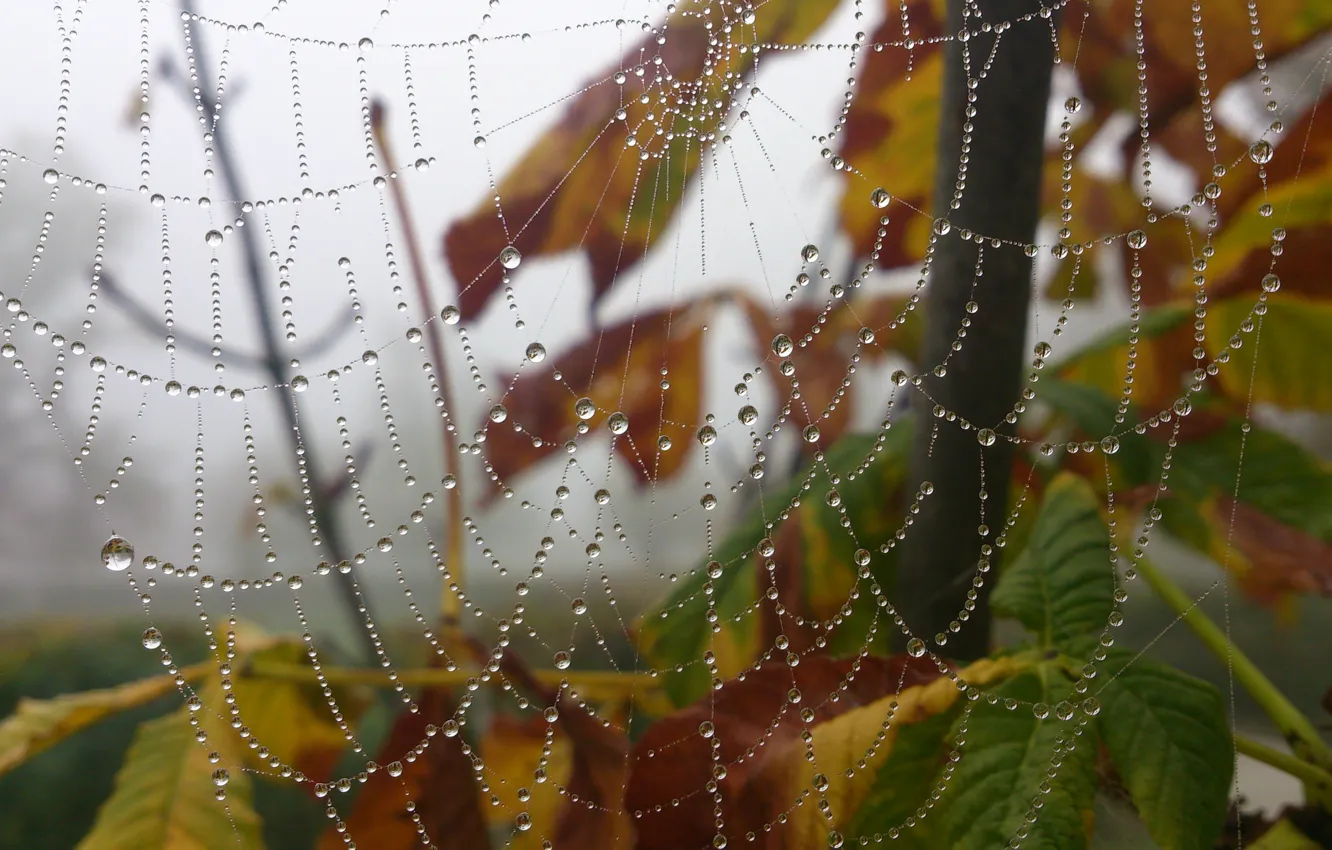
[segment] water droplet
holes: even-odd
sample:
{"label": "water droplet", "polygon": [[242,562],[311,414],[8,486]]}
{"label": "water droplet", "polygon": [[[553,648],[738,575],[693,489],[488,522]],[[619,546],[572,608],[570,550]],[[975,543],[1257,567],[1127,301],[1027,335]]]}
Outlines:
{"label": "water droplet", "polygon": [[142,637],[142,644],[145,648],[150,650],[159,648],[162,644],[163,640],[163,635],[156,627],[150,627],[143,632]]}
{"label": "water droplet", "polygon": [[886,208],[892,200],[890,194],[885,188],[877,188],[870,194],[870,201],[872,206],[879,209]]}
{"label": "water droplet", "polygon": [[1037,357],[1046,358],[1050,356],[1053,350],[1051,345],[1048,342],[1042,341],[1036,344],[1034,348],[1034,352]]}
{"label": "water droplet", "polygon": [[495,404],[490,409],[488,416],[491,422],[500,423],[507,419],[508,413],[507,408],[502,404]]}
{"label": "water droplet", "polygon": [[378,360],[378,355],[376,351],[372,350],[366,350],[362,355],[361,359],[364,364],[374,366]]}
{"label": "water droplet", "polygon": [[522,254],[514,246],[510,245],[505,247],[500,253],[499,257],[500,263],[505,269],[512,270],[518,268],[522,261]]}
{"label": "water droplet", "polygon": [[48,184],[54,184],[58,182],[60,174],[56,169],[53,168],[47,169],[43,172],[43,179]]}
{"label": "water droplet", "polygon": [[219,768],[212,773],[212,782],[218,787],[224,787],[229,783],[230,779],[229,772],[224,768]]}
{"label": "water droplet", "polygon": [[700,723],[698,729],[701,736],[706,739],[714,737],[715,732],[715,725],[710,721],[705,720]]}
{"label": "water droplet", "polygon": [[1271,161],[1273,154],[1273,149],[1270,143],[1265,140],[1259,140],[1252,144],[1249,149],[1248,154],[1251,160],[1257,164],[1265,164]]}
{"label": "water droplet", "polygon": [[458,307],[454,305],[447,305],[441,311],[441,318],[447,325],[455,325],[460,321],[461,313]]}
{"label": "water droplet", "polygon": [[101,551],[101,558],[104,565],[111,571],[124,571],[132,565],[134,558],[134,547],[125,538],[118,536],[113,536],[106,541]]}
{"label": "water droplet", "polygon": [[710,425],[704,425],[698,429],[696,437],[699,443],[704,446],[710,446],[714,444],[718,436],[715,428]]}
{"label": "water droplet", "polygon": [[794,349],[794,345],[790,337],[785,334],[778,334],[773,339],[771,345],[773,352],[780,357],[787,357],[791,355]]}
{"label": "water droplet", "polygon": [[1049,716],[1050,710],[1049,706],[1042,702],[1038,702],[1032,705],[1032,709],[1033,715],[1038,719],[1044,720]]}
{"label": "water droplet", "polygon": [[597,504],[602,505],[608,504],[611,498],[609,491],[605,489],[598,489],[594,495],[594,499]]}
{"label": "water droplet", "polygon": [[997,437],[995,431],[989,428],[982,428],[977,433],[978,442],[983,446],[992,446],[996,441]]}
{"label": "water droplet", "polygon": [[1174,403],[1173,408],[1174,412],[1180,416],[1188,416],[1192,411],[1191,402],[1186,398],[1180,398]]}
{"label": "water droplet", "polygon": [[541,363],[546,357],[547,353],[544,345],[538,342],[533,342],[527,346],[525,354],[527,359],[534,363]]}
{"label": "water droplet", "polygon": [[399,777],[403,774],[404,767],[401,761],[392,761],[386,767],[386,771],[390,777]]}
{"label": "water droplet", "polygon": [[290,384],[292,390],[298,393],[303,393],[309,388],[309,380],[304,375],[296,375],[291,380]]}
{"label": "water droplet", "polygon": [[358,43],[358,49],[362,52],[368,52],[374,48],[374,44],[372,39],[368,37],[362,37]]}
{"label": "water droplet", "polygon": [[569,668],[571,664],[571,656],[567,651],[561,650],[553,654],[553,664],[556,669],[564,670]]}
{"label": "water droplet", "polygon": [[1102,438],[1100,445],[1102,450],[1105,454],[1110,455],[1117,453],[1120,447],[1119,440],[1112,435]]}
{"label": "water droplet", "polygon": [[828,838],[827,842],[829,847],[835,850],[844,846],[844,839],[840,832],[832,829],[828,834]]}
{"label": "water droplet", "polygon": [[820,253],[818,247],[812,244],[807,244],[802,248],[801,253],[802,258],[809,263],[815,262],[819,259]]}
{"label": "water droplet", "polygon": [[530,830],[532,823],[532,819],[529,813],[525,812],[522,812],[515,816],[515,825],[518,830],[524,832]]}
{"label": "water droplet", "polygon": [[752,425],[758,418],[758,411],[753,405],[745,405],[739,410],[738,415],[739,421],[746,425]]}
{"label": "water droplet", "polygon": [[1281,285],[1280,278],[1275,274],[1269,273],[1262,278],[1261,284],[1262,288],[1265,292],[1272,293],[1278,291]]}
{"label": "water droplet", "polygon": [[574,412],[579,419],[585,421],[593,417],[596,412],[596,405],[589,397],[581,397],[574,403]]}
{"label": "water droplet", "polygon": [[219,230],[208,230],[204,237],[206,244],[211,247],[217,247],[223,244],[224,236]]}
{"label": "water droplet", "polygon": [[559,716],[558,708],[554,706],[549,706],[544,709],[543,715],[547,723],[553,723],[557,721]]}
{"label": "water droplet", "polygon": [[873,330],[867,327],[863,327],[860,331],[858,335],[861,344],[866,345],[872,345],[876,340],[876,336]]}
{"label": "water droplet", "polygon": [[802,435],[804,440],[809,443],[817,443],[820,438],[820,431],[818,427],[814,425],[809,425],[803,430]]}
{"label": "water droplet", "polygon": [[612,434],[618,435],[622,435],[626,433],[629,427],[629,421],[627,417],[624,413],[618,411],[610,415],[607,421],[607,425]]}
{"label": "water droplet", "polygon": [[920,658],[926,653],[926,644],[921,638],[912,638],[907,642],[906,649],[910,656]]}
{"label": "water droplet", "polygon": [[828,777],[822,773],[815,773],[812,778],[812,786],[816,791],[823,792],[827,790],[830,785]]}
{"label": "water droplet", "polygon": [[1071,115],[1080,112],[1082,105],[1081,99],[1075,96],[1071,96],[1066,99],[1064,106],[1066,112]]}
{"label": "water droplet", "polygon": [[1127,243],[1130,248],[1137,249],[1143,248],[1147,243],[1147,237],[1144,231],[1140,230],[1133,230],[1128,233],[1127,238]]}
{"label": "water droplet", "polygon": [[477,135],[473,141],[474,147],[478,149],[484,149],[487,143],[486,137],[483,135]]}
{"label": "water droplet", "polygon": [[393,540],[389,537],[382,537],[377,542],[377,547],[379,551],[386,553],[391,551],[393,547]]}

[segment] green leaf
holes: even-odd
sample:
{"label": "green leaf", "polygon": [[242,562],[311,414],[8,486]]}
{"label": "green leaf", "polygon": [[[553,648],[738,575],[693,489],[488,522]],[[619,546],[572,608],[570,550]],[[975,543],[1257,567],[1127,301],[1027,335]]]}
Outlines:
{"label": "green leaf", "polygon": [[[1208,306],[1207,329],[1207,350],[1214,356],[1223,350],[1229,350],[1230,362],[1217,375],[1222,388],[1233,398],[1246,399],[1252,391],[1252,400],[1284,408],[1332,412],[1332,383],[1325,378],[1332,369],[1332,349],[1326,342],[1332,334],[1332,303],[1284,293],[1266,304],[1265,327],[1269,332],[1262,335],[1260,354],[1253,334],[1240,334],[1241,325],[1249,318],[1254,305],[1252,297],[1233,297]],[[1228,342],[1237,335],[1243,342],[1240,349],[1228,349]],[[1328,203],[1332,205],[1332,184],[1324,189]]]}
{"label": "green leaf", "polygon": [[[793,522],[800,538],[799,563],[804,598],[814,606],[844,600],[857,579],[851,555],[860,546],[874,552],[874,579],[886,584],[892,562],[875,550],[893,534],[897,521],[889,501],[905,477],[912,429],[902,422],[889,430],[877,450],[875,436],[849,434],[832,445],[806,493],[803,487],[808,468],[774,494],[762,494],[762,508],[756,508],[716,549],[713,556],[722,566],[721,576],[711,580],[702,568],[681,582],[668,598],[646,613],[640,624],[640,644],[643,654],[655,667],[669,669],[685,664],[682,671],[665,674],[663,688],[677,706],[688,705],[710,691],[708,668],[698,662],[705,651],[714,651],[721,676],[730,676],[752,663],[758,651],[761,614],[752,609],[769,579],[761,574],[755,543],[763,537],[778,535],[765,529],[765,523],[789,508],[790,514],[778,527]],[[859,650],[874,612],[872,595],[863,592],[843,621],[833,652]],[[838,489],[857,537],[839,524],[840,516],[823,503],[829,471],[844,477]],[[712,581],[712,602],[721,630],[715,634],[705,615],[710,603],[703,586]],[[869,457],[874,461],[862,475],[850,476]],[[791,508],[797,498],[802,505]]]}
{"label": "green leaf", "polygon": [[[941,802],[941,816],[948,840],[935,845],[960,850],[991,850],[1005,846],[1024,824],[1029,811],[1038,815],[1022,843],[1023,850],[1066,850],[1087,846],[1093,826],[1093,800],[1097,783],[1096,763],[1097,741],[1092,734],[1073,735],[1074,723],[1057,720],[1053,710],[1046,719],[1037,719],[1030,705],[1038,702],[1053,706],[1073,696],[1068,682],[1050,665],[1018,675],[993,691],[1001,699],[1014,698],[1021,702],[1015,710],[980,702],[969,716],[961,758]],[[1055,755],[1061,755],[1057,775],[1049,781],[1049,793],[1040,794]],[[1042,806],[1032,810],[1031,801],[1040,795]]]}
{"label": "green leaf", "polygon": [[[1071,421],[1075,427],[1088,437],[1097,440],[1111,433],[1124,431],[1124,425],[1115,423],[1118,402],[1097,387],[1082,383],[1046,378],[1040,382],[1037,398]],[[1120,449],[1111,459],[1115,482],[1122,476],[1130,486],[1158,479],[1164,448],[1159,444],[1132,433],[1120,435]],[[1131,407],[1125,418],[1127,422],[1135,422]]]}
{"label": "green leaf", "polygon": [[1109,553],[1109,536],[1099,512],[1099,501],[1085,479],[1063,472],[1049,486],[1027,548],[1003,574],[990,599],[993,610],[1000,615],[1015,618],[1035,634],[1043,647],[1067,648],[1104,625],[1113,607],[1114,575]]}
{"label": "green leaf", "polygon": [[[217,722],[206,744],[196,743],[187,708],[142,724],[117,778],[114,792],[102,806],[92,830],[78,845],[78,850],[233,850],[239,846],[251,850],[262,847],[261,822],[251,807],[252,791],[249,776],[240,770],[242,754],[234,732]],[[230,773],[225,804],[214,799],[213,772],[224,766]],[[209,688],[204,698],[207,705],[221,705],[221,689]],[[223,760],[215,766],[208,758],[210,749],[220,752]]]}
{"label": "green leaf", "polygon": [[888,835],[895,827],[901,830],[895,844],[905,848],[928,848],[938,846],[937,817],[928,817],[909,828],[901,828],[907,818],[913,816],[926,801],[937,783],[949,748],[949,734],[960,713],[960,707],[956,706],[949,710],[916,723],[900,725],[888,757],[879,768],[868,796],[861,805],[848,831],[853,836]]}
{"label": "green leaf", "polygon": [[65,695],[45,700],[22,699],[13,714],[0,722],[0,774],[7,772],[33,756],[86,727],[100,721],[113,714],[146,704],[176,689],[174,676],[159,676],[110,688]]}
{"label": "green leaf", "polygon": [[1141,657],[1125,668],[1128,652],[1115,652],[1103,673],[1111,677],[1098,694],[1102,707],[1097,721],[1101,737],[1144,822],[1162,850],[1204,850],[1211,847],[1224,822],[1231,783],[1233,749],[1221,694],[1211,685],[1157,661]]}

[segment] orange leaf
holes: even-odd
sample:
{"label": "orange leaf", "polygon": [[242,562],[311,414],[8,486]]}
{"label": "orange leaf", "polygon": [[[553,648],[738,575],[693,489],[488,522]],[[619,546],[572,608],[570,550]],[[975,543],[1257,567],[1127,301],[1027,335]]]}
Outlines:
{"label": "orange leaf", "polygon": [[[482,811],[474,766],[476,758],[463,737],[431,736],[430,726],[439,727],[454,716],[455,704],[446,692],[428,689],[420,696],[417,713],[405,713],[397,719],[381,752],[381,767],[367,782],[347,823],[348,833],[359,846],[385,850],[405,850],[422,847],[421,836],[407,806],[413,800],[422,827],[439,850],[483,850],[490,847],[486,819]],[[330,830],[320,841],[320,850],[343,850],[342,834]],[[428,739],[428,749],[413,761],[396,761]],[[390,775],[401,765],[401,777]]]}
{"label": "orange leaf", "polygon": [[[596,411],[587,421],[588,426],[606,428],[607,417],[618,411],[628,418],[628,432],[615,438],[616,449],[639,481],[669,477],[681,468],[694,442],[692,430],[699,420],[703,379],[703,325],[711,307],[707,302],[697,302],[682,309],[658,310],[604,330],[560,357],[549,367],[522,374],[505,400],[509,421],[488,427],[488,458],[501,480],[521,472],[575,436],[579,421],[574,402],[584,396],[596,404]],[[664,368],[669,387],[661,388]],[[562,380],[552,380],[557,371]]]}
{"label": "orange leaf", "polygon": [[[814,31],[839,4],[836,0],[770,0],[758,5],[754,22],[746,24],[735,5],[697,2],[681,2],[668,19],[572,101],[559,122],[534,143],[525,156],[498,184],[506,228],[488,196],[466,217],[450,226],[444,237],[444,252],[460,290],[459,306],[466,319],[480,312],[500,285],[504,273],[496,259],[510,242],[526,256],[548,255],[578,248],[588,255],[596,299],[613,285],[618,274],[644,255],[656,235],[664,231],[700,163],[703,149],[715,143],[708,137],[737,101],[729,81],[744,78],[753,68],[755,54],[749,43],[798,43]],[[614,82],[614,74],[627,72],[625,84]]]}
{"label": "orange leaf", "polygon": [[1314,536],[1285,524],[1249,504],[1221,497],[1213,510],[1213,521],[1218,527],[1231,529],[1230,540],[1244,562],[1238,565],[1240,586],[1248,596],[1265,605],[1275,605],[1291,594],[1316,594],[1332,597],[1332,546]]}
{"label": "orange leaf", "polygon": [[[887,211],[870,204],[870,191],[882,186],[898,201],[922,210],[931,196],[938,120],[938,95],[942,74],[939,44],[932,40],[941,34],[942,23],[931,0],[908,0],[900,12],[898,3],[890,3],[885,19],[869,40],[887,46],[864,57],[856,101],[846,120],[840,153],[856,171],[850,175],[841,206],[842,221],[858,256],[866,256],[874,249],[881,218]],[[880,249],[879,267],[893,268],[923,257],[924,243],[912,236],[919,230],[908,225],[926,220],[895,203]],[[904,29],[909,30],[913,48],[903,47]]]}
{"label": "orange leaf", "polygon": [[[635,743],[629,784],[625,794],[625,807],[635,812],[638,835],[637,850],[672,850],[676,848],[709,846],[716,832],[712,796],[698,791],[714,774],[713,744],[726,773],[721,781],[723,818],[730,843],[763,847],[743,841],[746,831],[764,835],[763,825],[776,815],[769,808],[776,798],[761,778],[762,756],[796,740],[806,726],[797,709],[807,706],[815,711],[815,723],[823,722],[904,688],[931,681],[940,675],[935,664],[906,656],[834,660],[824,656],[811,656],[792,669],[783,663],[767,664],[708,697],[657,722]],[[788,692],[794,687],[800,690],[800,706],[788,705]],[[705,738],[699,726],[706,721],[713,726],[713,738]]]}

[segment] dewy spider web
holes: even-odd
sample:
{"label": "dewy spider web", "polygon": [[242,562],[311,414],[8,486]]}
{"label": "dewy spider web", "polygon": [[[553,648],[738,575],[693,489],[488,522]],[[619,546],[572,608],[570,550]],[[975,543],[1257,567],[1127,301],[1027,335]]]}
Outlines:
{"label": "dewy spider web", "polygon": [[[701,667],[718,696],[745,679],[723,679],[716,642],[677,669],[654,669],[632,650],[635,609],[698,571],[679,571],[672,559],[702,557],[713,580],[737,564],[714,560],[722,534],[712,518],[756,504],[765,524],[745,552],[775,557],[795,507],[830,512],[853,542],[856,577],[829,619],[785,613],[776,585],[739,610],[719,614],[710,583],[659,616],[756,621],[765,615],[819,637],[802,649],[780,636],[756,660],[796,666],[833,640],[865,657],[885,632],[902,631],[910,656],[931,659],[967,698],[955,740],[961,742],[981,701],[1065,724],[1050,755],[1049,789],[1096,711],[1098,649],[1087,661],[1074,703],[1001,700],[944,659],[950,634],[913,635],[869,567],[904,539],[933,484],[911,481],[904,523],[879,547],[864,546],[837,490],[878,467],[911,390],[922,416],[931,406],[922,377],[946,377],[948,361],[892,372],[876,441],[844,466],[832,465],[827,423],[851,405],[847,390],[886,376],[862,360],[916,321],[935,245],[960,238],[982,246],[972,290],[983,289],[985,251],[1013,248],[982,233],[961,232],[836,153],[838,135],[860,104],[852,84],[832,125],[787,61],[854,69],[871,52],[914,54],[958,35],[919,36],[918,3],[891,10],[846,2],[813,37],[783,44],[757,38],[770,3],[593,4],[465,3],[414,28],[408,2],[332,15],[309,0],[191,13],[154,0],[53,5],[62,63],[54,145],[0,153],[0,181],[46,186],[45,214],[29,264],[4,275],[6,394],[29,392],[82,477],[105,525],[104,565],[123,574],[148,619],[142,642],[176,673],[151,597],[183,586],[198,611],[223,687],[197,690],[181,672],[178,683],[238,844],[244,833],[227,800],[242,740],[263,756],[271,743],[249,735],[247,705],[228,696],[247,603],[293,612],[331,716],[360,758],[360,766],[313,787],[348,846],[355,846],[337,797],[357,784],[403,782],[402,810],[421,823],[405,782],[428,749],[456,745],[464,725],[491,710],[478,685],[503,683],[494,700],[549,724],[541,764],[527,785],[539,785],[566,711],[602,719],[591,700],[530,701],[501,660],[518,650],[578,687],[579,666],[639,674],[625,715],[603,720],[626,729],[659,680]],[[778,328],[746,368],[712,350],[713,373],[742,375],[736,399],[688,422],[675,419],[677,391],[664,354],[657,386],[596,345],[579,375],[543,372],[576,337],[577,260],[524,257],[517,245],[540,243],[553,215],[573,248],[588,240],[619,169],[634,174],[606,311],[625,317],[633,346],[701,344],[717,334],[693,306],[667,309],[733,275],[759,284],[750,299]],[[308,599],[337,587],[358,607],[371,661],[393,674],[399,662],[373,615],[390,618],[400,594],[439,666],[471,677],[452,717],[391,758],[369,761],[330,679]],[[400,257],[438,279],[404,229],[398,191],[490,198],[507,244],[427,311],[400,274]],[[102,25],[118,34],[94,55],[137,56],[138,88],[130,117],[142,136],[131,177],[73,173],[61,164],[67,144],[97,130],[80,120],[81,56]],[[1143,305],[1135,284],[1127,312],[1131,327],[1114,433],[1058,449],[1115,455],[1123,441],[1159,428],[1173,434],[1135,551],[1104,553],[1117,582],[1116,607],[1100,638],[1107,648],[1159,509],[1176,437],[1196,395],[1228,367],[1229,351],[1199,356],[1194,382],[1173,405],[1133,426],[1128,418]],[[516,153],[587,93],[606,92],[624,105],[547,193],[530,202],[506,197],[504,177]],[[80,327],[40,299],[42,257],[70,195],[94,198],[99,218],[92,246],[86,321]],[[862,266],[833,267],[841,247],[806,234],[821,227],[802,183],[811,162],[842,176],[881,226]],[[891,222],[928,231],[927,259],[895,314],[861,318],[850,296],[885,279],[877,261]],[[1181,219],[1210,256],[1207,209],[1230,173],[1262,172],[1273,151],[1264,137],[1240,161],[1220,163],[1204,199],[1144,215],[1143,229],[1094,237],[1129,247],[1135,283],[1155,223]],[[839,687],[792,695],[730,763],[716,746],[691,792],[717,802],[716,848],[728,845],[717,778],[746,767],[780,723],[839,699]],[[1060,113],[1062,232],[1024,250],[1079,261],[1093,243],[1072,243],[1076,94]],[[511,396],[532,371],[559,389],[575,429],[525,418]],[[521,478],[489,451],[503,428],[538,448],[563,445],[563,462]],[[166,530],[136,535],[135,501],[155,486],[135,474],[148,465],[168,480],[183,464],[189,480],[170,483]],[[973,3],[967,34],[1038,27],[1059,41],[1054,19],[1084,13],[1061,2],[1011,21],[991,20]],[[1141,195],[1151,211],[1155,163],[1139,3]],[[571,90],[567,44],[597,53],[584,77],[644,38],[637,62]],[[971,430],[982,448],[1007,439],[1046,457],[1057,451],[935,407],[932,427]],[[919,809],[875,840],[895,839],[929,817],[967,751],[958,743],[936,788],[921,788]],[[798,442],[816,448],[796,498],[778,502],[764,486],[789,463]],[[781,829],[800,805],[843,817],[819,772],[763,829]],[[689,58],[672,39],[694,25],[708,33],[702,74],[674,76]],[[825,328],[852,327],[852,338],[834,361],[807,354]],[[257,303],[281,305],[255,336],[244,275],[265,282]],[[1025,487],[1006,517],[989,517],[998,545],[1032,506]],[[1215,163],[1213,99],[1203,71],[1198,94],[1207,148]],[[253,96],[272,112],[232,131],[231,104]],[[504,804],[518,835],[554,836],[520,805]],[[1234,338],[1258,341],[1269,291],[1262,292]],[[157,328],[159,349],[131,345],[124,314]],[[412,151],[395,171],[386,166],[382,121]],[[335,526],[321,490],[337,486],[357,505]],[[967,60],[985,110],[983,77],[1004,43]],[[693,439],[702,445],[683,485],[665,480]],[[875,43],[866,33],[877,17],[899,18],[901,37]],[[1035,370],[1007,420],[1015,424],[1041,394]],[[578,181],[606,187],[592,204],[560,204]],[[1256,8],[1250,5],[1259,88],[1269,85]],[[509,316],[477,315],[487,289],[502,289]],[[1073,282],[1047,338],[1072,330]],[[267,773],[308,786],[298,767],[270,755]],[[850,637],[852,603],[873,598],[874,616]],[[1040,819],[1039,793],[1009,843],[1016,847]],[[226,182],[253,167],[255,196],[238,198]],[[406,95],[387,119],[372,107],[381,90]],[[467,747],[481,789],[496,780],[479,751]],[[265,249],[268,266],[245,270],[245,239]],[[415,593],[442,584],[444,621]],[[393,677],[400,702],[418,711],[419,688]],[[112,273],[115,256],[136,257],[137,281]],[[607,174],[594,152],[627,137]],[[557,600],[574,615],[568,634],[545,607]],[[466,571],[459,529],[483,552]],[[1074,67],[1082,42],[1056,44],[1061,62]],[[119,209],[157,228],[116,228]],[[971,584],[991,582],[986,544]],[[1059,353],[1044,340],[1036,345],[1036,370]],[[225,504],[249,497],[253,515],[239,520]],[[227,544],[237,520],[257,544]],[[671,157],[698,160],[693,186]],[[486,647],[459,641],[461,618]],[[1199,67],[1206,69],[1204,25],[1196,29]],[[466,85],[470,123],[452,101]],[[967,316],[959,316],[955,351],[966,345]],[[300,482],[286,495],[279,485],[292,468]],[[305,532],[278,515],[293,505]],[[636,417],[661,425],[646,441]],[[198,125],[180,118],[179,89]],[[967,203],[964,166],[953,201]],[[128,434],[98,435],[105,418]],[[712,740],[717,726],[704,719],[697,734]],[[965,629],[973,600],[949,628]],[[444,428],[445,455],[428,434]],[[1197,332],[1209,330],[1200,297]],[[632,245],[642,227],[647,258]],[[285,347],[266,353],[264,333]],[[845,841],[830,825],[828,846]]]}

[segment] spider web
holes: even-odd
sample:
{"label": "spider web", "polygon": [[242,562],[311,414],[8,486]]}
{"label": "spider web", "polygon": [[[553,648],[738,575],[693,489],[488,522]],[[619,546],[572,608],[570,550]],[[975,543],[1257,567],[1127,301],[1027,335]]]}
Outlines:
{"label": "spider web", "polygon": [[[378,781],[403,783],[402,814],[416,813],[407,785],[417,761],[500,709],[546,722],[547,752],[569,733],[556,721],[571,709],[626,730],[672,674],[638,654],[636,615],[702,570],[717,579],[734,564],[712,561],[737,518],[757,510],[764,524],[743,549],[771,556],[796,505],[828,514],[854,544],[857,575],[837,612],[872,598],[873,616],[807,623],[823,636],[811,647],[761,646],[757,661],[796,666],[831,641],[861,659],[899,630],[911,656],[934,662],[969,698],[1067,725],[1050,761],[1054,785],[1095,700],[1051,707],[973,687],[945,657],[949,634],[914,634],[868,567],[905,537],[932,484],[909,481],[904,525],[874,552],[862,544],[836,489],[870,473],[914,406],[919,427],[970,429],[982,448],[1005,439],[1035,459],[1066,451],[1109,456],[1150,429],[1178,434],[1197,397],[1230,366],[1228,352],[1199,358],[1195,379],[1170,407],[1127,420],[1137,353],[1129,344],[1115,430],[1087,443],[1033,445],[1020,429],[1043,390],[1033,371],[1006,432],[964,421],[913,392],[948,365],[868,362],[889,337],[917,324],[929,269],[887,270],[876,262],[890,223],[922,231],[931,247],[953,238],[1041,257],[1036,276],[1072,252],[1067,231],[1018,246],[959,231],[891,186],[873,185],[835,143],[860,101],[847,79],[870,52],[909,52],[959,36],[913,37],[911,12],[845,2],[806,38],[769,44],[754,35],[774,4],[659,2],[388,4],[207,4],[195,14],[155,0],[55,4],[32,38],[61,61],[53,140],[0,151],[0,211],[33,245],[3,276],[5,395],[38,406],[97,513],[102,564],[121,576],[145,612],[144,644],[176,673],[161,609],[194,611],[224,680],[247,640],[241,621],[256,616],[299,628],[330,718],[358,753],[359,765],[319,784],[276,757],[264,773],[313,788],[349,847],[357,840],[337,792]],[[324,664],[350,644],[393,677],[407,656],[471,678],[451,718],[389,758],[365,752]],[[593,136],[583,157],[536,199],[509,197],[505,178],[534,140],[559,130],[566,108],[589,95],[617,98],[629,109]],[[427,228],[461,217],[479,200],[506,241],[471,278],[458,278],[408,232],[401,192]],[[1105,243],[1145,254],[1158,221],[1191,221],[1206,256],[1209,196],[1177,202],[1147,132],[1141,143],[1143,229],[1094,235]],[[974,27],[1049,31],[1059,58],[1050,137],[1070,152],[1082,102],[1070,86],[1082,42],[1067,43],[1050,21],[1082,9],[1055,3],[1020,19],[994,22],[973,5]],[[620,708],[530,698],[501,660],[512,655],[554,672],[543,682],[598,669],[638,676]],[[605,199],[562,205],[572,186],[611,185],[619,168],[637,176],[611,267],[579,251],[522,251],[560,228],[574,250],[592,242]],[[1066,301],[1041,302],[1034,331],[1037,368],[1124,317],[1135,341],[1143,308],[1135,288],[1123,312],[1074,321],[1072,284]],[[257,769],[222,755],[196,718],[211,716],[246,737],[250,707],[181,680],[221,808],[230,818],[229,777]],[[839,179],[883,225],[859,264],[829,218]],[[1109,647],[1158,511],[1151,501],[1134,550],[1104,553],[1116,580],[1116,607],[1100,639]],[[831,688],[793,696],[738,749],[753,752],[785,715],[836,700],[858,676],[851,666]],[[88,268],[81,324],[43,265],[55,248]],[[673,37],[703,25],[720,81],[671,67],[686,60]],[[108,142],[90,171],[68,165],[72,151],[127,123],[134,142]],[[1215,186],[1272,160],[1268,129],[1241,161],[1220,163]],[[854,458],[828,451],[838,418],[876,437]],[[852,296],[873,288],[902,297],[897,314],[860,317]],[[573,417],[539,422],[518,392],[555,392]],[[715,642],[686,665],[716,683],[715,700],[744,680],[720,676]],[[715,754],[690,791],[722,805],[715,768],[743,769]],[[697,346],[701,378],[674,383],[672,347]],[[505,802],[513,833],[553,837],[556,828]],[[1233,333],[1243,345],[1259,346],[1267,293]],[[658,383],[630,373],[633,351],[660,347]],[[361,620],[335,640],[318,628],[349,600]],[[134,74],[129,116],[96,76]],[[783,608],[775,592],[728,616],[753,623]],[[947,789],[949,770],[898,829],[909,833]],[[824,328],[852,329],[836,356],[810,354]],[[714,604],[690,597],[660,617],[719,617]],[[823,778],[787,803],[834,808]],[[406,618],[417,626],[411,646],[393,646],[384,624]],[[698,176],[671,187],[668,161],[695,158]],[[420,712],[421,687],[397,680],[392,700]],[[788,501],[781,488],[801,456],[807,491]],[[745,330],[746,309],[787,330],[767,336]],[[1204,75],[1195,93],[1209,133],[1216,118]],[[1039,795],[1010,841],[1015,847],[1041,819]],[[897,16],[902,37],[875,43],[867,33]],[[999,530],[1036,510],[1024,489]],[[1260,40],[1248,86],[1269,85]],[[610,168],[590,152],[628,135]],[[38,194],[42,217],[17,208],[16,190]],[[1085,696],[1105,651],[1096,651],[1075,690]],[[578,370],[551,367],[582,344],[588,355]],[[472,748],[477,785],[487,789],[493,768]],[[638,59],[603,80],[596,75],[638,50]],[[645,251],[634,251],[632,229],[646,228]],[[1206,297],[1198,300],[1198,331],[1207,332]],[[972,584],[988,583],[986,548]],[[968,57],[978,75],[995,55]],[[386,163],[385,137],[403,161]],[[91,203],[95,228],[77,220]],[[1173,441],[1158,476],[1166,485]],[[1063,198],[1079,177],[1065,170]],[[760,828],[785,829],[785,813]],[[730,830],[719,816],[716,848]]]}

